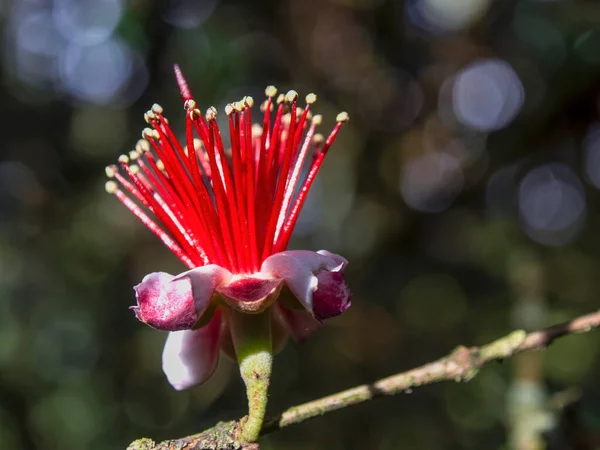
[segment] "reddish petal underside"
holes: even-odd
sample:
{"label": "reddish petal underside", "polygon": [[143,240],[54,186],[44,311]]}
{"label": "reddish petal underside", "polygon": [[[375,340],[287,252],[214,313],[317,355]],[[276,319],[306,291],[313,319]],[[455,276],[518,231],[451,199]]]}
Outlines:
{"label": "reddish petal underside", "polygon": [[315,318],[319,320],[324,320],[338,315],[344,312],[351,304],[351,294],[346,283],[342,272],[332,272],[324,270],[316,275],[318,282],[317,288],[313,294],[313,309]]}
{"label": "reddish petal underside", "polygon": [[278,279],[264,279],[249,277],[245,277],[217,287],[217,291],[225,302],[231,307],[242,312],[253,313],[262,312],[276,300],[281,289],[282,284],[282,280]]}
{"label": "reddish petal underside", "polygon": [[278,308],[286,324],[294,342],[301,343],[316,331],[322,324],[314,318],[311,313],[303,309],[294,309],[288,308],[280,304],[276,306]]}
{"label": "reddish petal underside", "polygon": [[170,331],[182,330],[191,328],[198,319],[198,314],[193,297],[191,283],[186,279],[175,280],[172,275],[161,272],[146,275],[141,283],[134,287],[138,305],[131,307],[139,320],[156,329]]}

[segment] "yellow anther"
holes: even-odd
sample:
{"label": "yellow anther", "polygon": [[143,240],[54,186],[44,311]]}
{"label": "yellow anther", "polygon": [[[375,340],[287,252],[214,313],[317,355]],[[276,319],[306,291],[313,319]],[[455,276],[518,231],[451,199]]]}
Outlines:
{"label": "yellow anther", "polygon": [[295,101],[298,97],[298,93],[296,91],[292,90],[291,90],[286,94],[285,99],[287,102],[291,102]]}
{"label": "yellow anther", "polygon": [[136,144],[135,148],[137,152],[141,153],[150,151],[150,145],[148,141],[144,139],[140,139]]}
{"label": "yellow anther", "polygon": [[244,103],[249,107],[251,108],[254,104],[254,99],[250,96],[246,96],[244,99]]}
{"label": "yellow anther", "polygon": [[320,125],[322,122],[322,115],[318,114],[319,115],[315,115],[312,119],[312,122],[316,125]]}
{"label": "yellow anther", "polygon": [[164,162],[163,164],[162,160],[157,160],[156,163],[157,168],[161,171],[164,171],[165,169]]}
{"label": "yellow anther", "polygon": [[136,174],[139,173],[140,169],[138,165],[132,164],[129,168],[132,174]]}
{"label": "yellow anther", "polygon": [[162,106],[156,103],[152,105],[151,110],[154,114],[161,114],[163,113],[163,109]]}
{"label": "yellow anther", "polygon": [[306,96],[305,100],[307,104],[312,104],[316,102],[317,98],[316,94],[312,93],[310,93]]}
{"label": "yellow anther", "polygon": [[253,124],[252,126],[251,133],[253,138],[254,138],[262,136],[263,130],[262,126],[261,126],[258,124]]}
{"label": "yellow anther", "polygon": [[349,120],[349,116],[347,112],[340,112],[336,117],[336,121],[339,122],[346,122]]}
{"label": "yellow anther", "polygon": [[235,109],[233,105],[231,104],[227,104],[225,107],[225,111],[226,115],[230,116],[234,111]]}
{"label": "yellow anther", "polygon": [[313,136],[313,142],[317,145],[319,145],[323,143],[324,141],[324,137],[322,134],[318,133]]}
{"label": "yellow anther", "polygon": [[142,138],[144,138],[146,140],[154,139],[154,130],[150,128],[144,128],[142,132]]}
{"label": "yellow anther", "polygon": [[130,160],[136,160],[140,155],[137,151],[133,150],[129,152],[129,156]]}
{"label": "yellow anther", "polygon": [[268,85],[265,90],[265,94],[266,96],[271,98],[275,97],[276,94],[277,96],[277,89],[275,86],[271,85]]}
{"label": "yellow anther", "polygon": [[196,108],[189,110],[189,114],[191,119],[194,120],[197,118],[201,117],[201,115],[202,115],[200,110]]}
{"label": "yellow anther", "polygon": [[217,113],[216,107],[212,106],[208,108],[206,114],[206,120],[208,121],[215,120]]}
{"label": "yellow anther", "polygon": [[129,159],[128,156],[123,154],[124,155],[120,155],[118,159],[119,162],[122,163],[128,164],[129,163]]}
{"label": "yellow anther", "polygon": [[110,166],[106,166],[105,171],[107,177],[112,178],[114,177],[116,173],[116,169],[115,166],[111,165]]}
{"label": "yellow anther", "polygon": [[[267,103],[269,102],[265,101],[261,104],[260,109],[260,111],[263,112],[265,112],[267,105]],[[273,109],[273,105],[271,102],[269,109],[271,112]]]}
{"label": "yellow anther", "polygon": [[186,100],[184,104],[184,108],[187,110],[192,110],[196,108],[196,102],[192,99],[188,99],[190,100]]}
{"label": "yellow anther", "polygon": [[112,194],[116,192],[118,188],[118,186],[116,182],[112,181],[109,181],[105,183],[105,189],[107,193]]}
{"label": "yellow anther", "polygon": [[279,94],[279,95],[276,100],[277,104],[280,104],[284,102],[285,100],[285,95],[283,94]]}

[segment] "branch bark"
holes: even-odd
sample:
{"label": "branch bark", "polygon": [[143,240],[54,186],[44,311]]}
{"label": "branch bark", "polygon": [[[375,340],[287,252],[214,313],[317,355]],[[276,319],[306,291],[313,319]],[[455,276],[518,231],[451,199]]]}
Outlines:
{"label": "branch bark", "polygon": [[[448,355],[437,360],[408,371],[393,375],[370,384],[362,385],[290,408],[265,423],[261,435],[267,434],[288,426],[306,421],[308,419],[383,396],[397,394],[417,387],[444,381],[467,382],[477,375],[482,366],[490,362],[505,359],[522,352],[545,349],[555,339],[571,334],[586,333],[600,326],[600,310],[551,327],[528,333],[522,330],[515,331],[495,341],[479,347],[470,347],[460,346]],[[257,444],[243,445],[239,440],[240,425],[246,418],[237,421],[221,422],[214,427],[196,435],[157,443],[147,438],[138,439],[128,446],[128,450],[247,450],[258,449]]]}

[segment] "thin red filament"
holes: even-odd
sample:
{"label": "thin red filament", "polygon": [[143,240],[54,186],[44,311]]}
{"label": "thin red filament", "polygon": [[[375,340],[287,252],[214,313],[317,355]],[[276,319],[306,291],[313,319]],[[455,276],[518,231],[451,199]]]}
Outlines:
{"label": "thin red filament", "polygon": [[[144,130],[143,139],[130,154],[136,164],[129,165],[130,159],[124,156],[119,159],[122,174],[117,166],[108,166],[107,175],[115,180],[107,182],[107,190],[112,193],[189,268],[210,264],[218,264],[235,273],[247,274],[259,271],[262,261],[272,254],[285,250],[307,195],[327,152],[347,118],[345,112],[338,115],[338,122],[321,148],[315,132],[321,116],[311,117],[310,106],[317,98],[311,93],[307,98],[307,104],[300,115],[297,105],[297,94],[293,91],[278,98],[276,112],[272,118],[273,100],[277,90],[268,87],[261,127],[252,125],[251,108],[254,101],[248,97],[227,107],[231,148],[230,156],[225,150],[216,120],[216,110],[209,108],[205,118],[197,108],[191,92],[179,68],[175,65],[175,74],[186,109],[185,149],[177,138],[162,114],[162,108],[156,104],[145,116],[152,129]],[[309,164],[307,177],[301,181],[302,167]],[[313,145],[312,160],[308,156]]]}

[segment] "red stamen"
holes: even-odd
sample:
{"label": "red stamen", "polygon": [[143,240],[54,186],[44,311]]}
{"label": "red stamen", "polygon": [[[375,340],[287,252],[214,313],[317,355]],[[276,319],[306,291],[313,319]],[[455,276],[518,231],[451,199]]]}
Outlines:
{"label": "red stamen", "polygon": [[228,194],[230,199],[235,199],[230,204],[230,210],[233,212],[234,207],[236,214],[232,216],[234,232],[237,249],[236,255],[241,269],[245,272],[250,272],[248,255],[249,253],[246,230],[247,224],[245,202],[243,191],[245,183],[243,179],[244,175],[242,157],[240,145],[239,120],[239,116],[238,112],[234,110],[232,106],[228,105],[231,109],[228,110],[232,152],[232,160],[233,178],[235,181],[235,185]]}
{"label": "red stamen", "polygon": [[347,113],[340,113],[337,118],[338,122],[330,134],[325,144],[312,163],[310,169],[297,198],[293,206],[289,217],[284,225],[282,234],[275,251],[281,251],[286,248],[294,228],[300,212],[310,188],[319,170],[328,150],[335,139],[341,127],[348,119]]}
{"label": "red stamen", "polygon": [[262,258],[264,260],[272,251],[275,236],[280,231],[276,228],[279,221],[279,216],[282,210],[282,203],[293,152],[293,138],[296,127],[297,92],[291,91],[286,95],[286,99],[291,102],[291,118],[282,161],[277,184],[277,188],[270,217],[266,235]]}
{"label": "red stamen", "polygon": [[[207,151],[209,155],[213,175],[222,175],[220,176],[213,176],[213,188],[219,221],[222,231],[225,248],[225,252],[232,270],[238,271],[239,267],[237,263],[237,259],[234,255],[234,248],[230,226],[231,222],[228,212],[227,204],[228,200],[224,184],[223,175],[225,171],[221,171],[217,165],[218,161],[216,156],[215,145],[216,137],[219,130],[213,116],[209,121],[209,140],[206,144]],[[217,138],[220,140],[220,136]]]}
{"label": "red stamen", "polygon": [[181,96],[184,101],[191,100],[193,99],[193,97],[186,81],[178,65],[176,63],[174,66],[174,70],[177,82],[180,92]]}
{"label": "red stamen", "polygon": [[246,199],[248,226],[248,237],[250,248],[250,268],[253,272],[258,271],[259,267],[256,232],[255,209],[256,200],[255,197],[256,182],[255,178],[256,174],[255,163],[255,152],[252,145],[252,135],[251,108],[253,101],[250,97],[245,98],[246,107],[241,125],[240,136],[241,142],[245,143],[246,165],[246,180],[247,184]]}
{"label": "red stamen", "polygon": [[142,211],[140,207],[124,194],[114,183],[109,181],[106,187],[107,192],[114,193],[121,202],[152,232],[187,266],[191,269],[197,266],[193,262],[171,237],[161,229]]}
{"label": "red stamen", "polygon": [[171,217],[158,203],[154,196],[135,175],[130,170],[125,159],[120,159],[119,162],[124,171],[125,171],[135,186],[144,198],[150,209],[169,230],[182,247],[197,265],[203,265],[207,263],[201,259],[199,250],[191,239],[188,233],[181,231],[177,225],[173,222]]}
{"label": "red stamen", "polygon": [[[186,121],[185,150],[156,104],[144,117],[155,128],[144,130],[143,135],[147,140],[140,141],[129,156],[138,163],[130,166],[126,155],[118,159],[123,175],[117,166],[106,167],[107,176],[116,180],[107,182],[107,191],[113,194],[189,268],[216,263],[237,274],[257,272],[265,258],[286,248],[306,197],[327,152],[347,117],[345,113],[338,115],[338,123],[325,142],[315,130],[321,120],[319,115],[311,119],[310,106],[317,98],[309,93],[306,106],[298,118],[297,95],[293,90],[277,98],[278,107],[273,120],[270,115],[276,90],[272,85],[266,89],[262,127],[252,124],[251,108],[253,101],[250,97],[227,107],[231,140],[231,160],[226,156],[214,108],[209,108],[205,119],[198,109],[185,79],[176,64],[174,70],[181,95],[185,103]],[[292,201],[312,142],[315,146],[308,174],[301,187],[297,198]],[[284,100],[290,105],[290,113],[284,115]]]}
{"label": "red stamen", "polygon": [[273,241],[277,242],[283,227],[286,216],[296,187],[306,154],[311,143],[318,122],[313,122],[310,127],[302,146],[298,154],[293,168],[288,178],[283,201],[276,229],[276,234]]}

